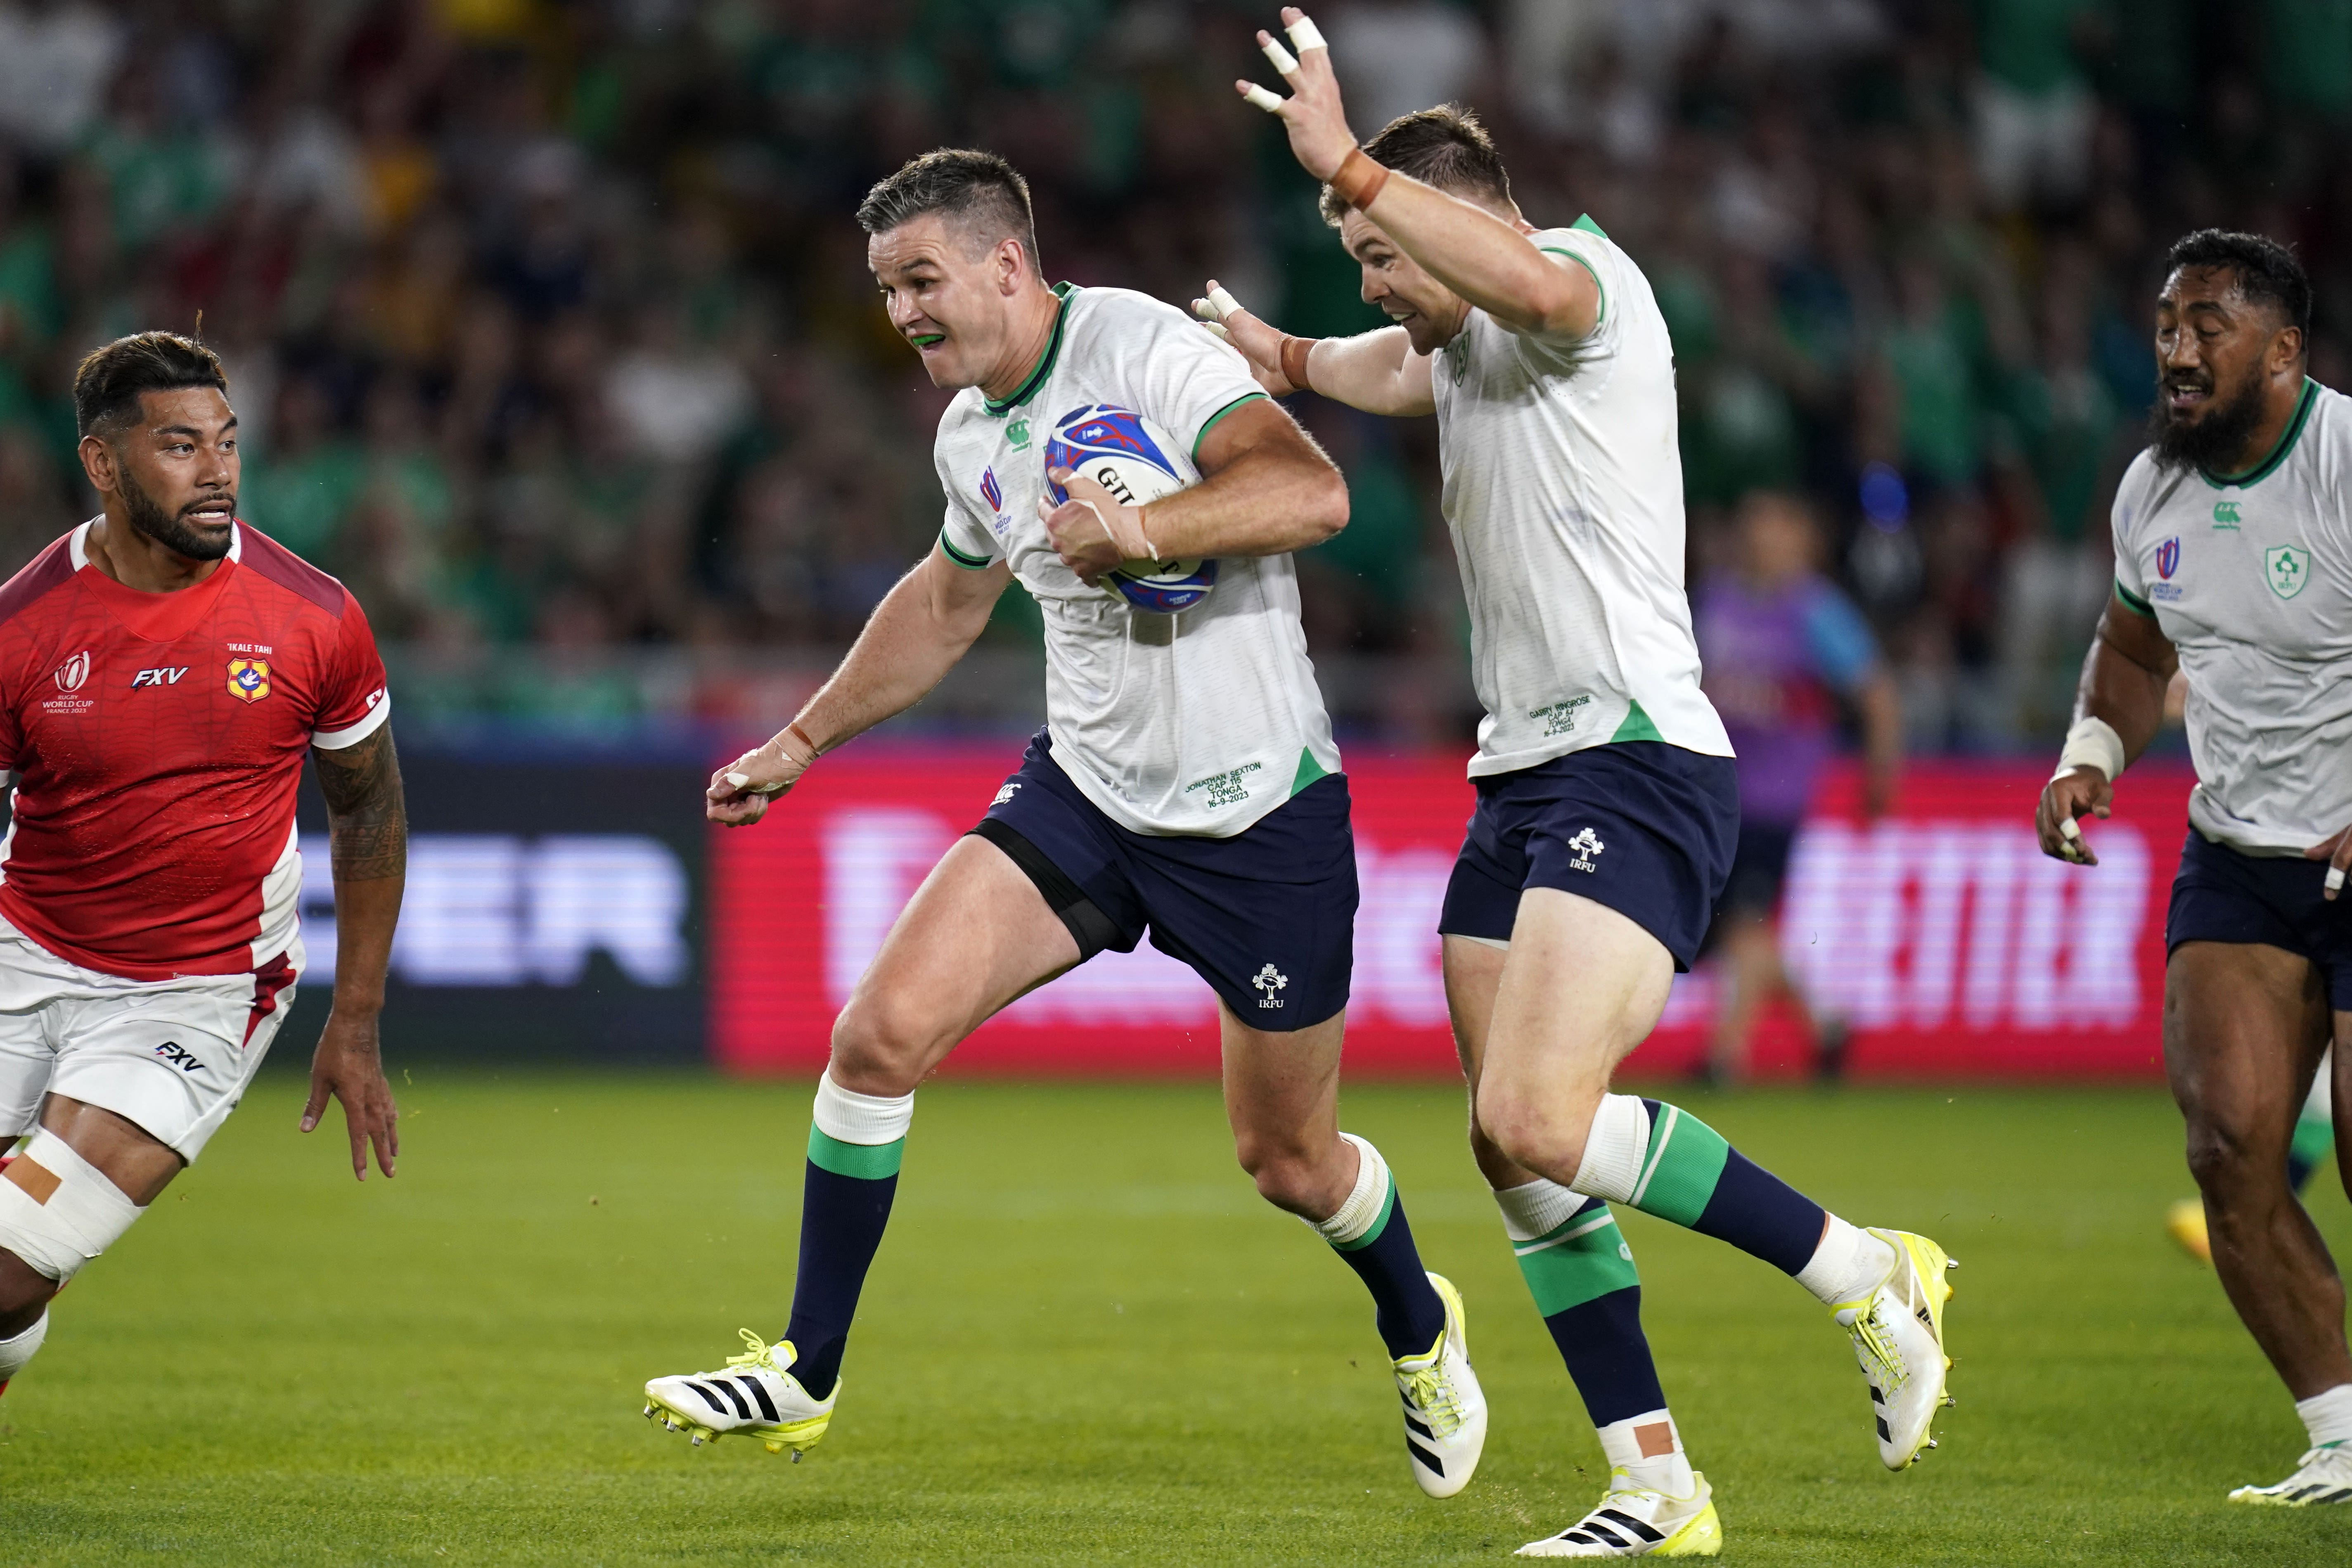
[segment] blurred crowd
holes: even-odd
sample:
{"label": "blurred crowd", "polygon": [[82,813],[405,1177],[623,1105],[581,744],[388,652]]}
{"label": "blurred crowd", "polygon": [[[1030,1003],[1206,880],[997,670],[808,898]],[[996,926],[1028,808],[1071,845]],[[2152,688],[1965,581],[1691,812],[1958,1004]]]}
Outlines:
{"label": "blurred crowd", "polygon": [[[387,637],[421,650],[536,651],[542,665],[626,645],[688,650],[837,648],[939,526],[928,442],[942,403],[876,308],[851,209],[871,180],[930,145],[982,144],[1010,156],[1033,181],[1046,274],[1188,300],[1212,274],[1294,332],[1325,334],[1378,324],[1272,121],[1237,101],[1234,77],[1271,79],[1251,34],[1276,20],[1271,0],[184,0],[170,5],[0,0],[0,551],[12,567],[91,508],[72,461],[71,367],[90,344],[139,327],[196,328],[226,355],[247,440],[242,515],[351,583]],[[2352,283],[2352,4],[2311,0],[1321,0],[1358,134],[1404,110],[1451,99],[1486,115],[1538,224],[1591,215],[1649,273],[1676,339],[1695,577],[1718,560],[1743,494],[1789,490],[1810,502],[1822,561],[1874,621],[1895,667],[1915,748],[2002,749],[2051,732],[2108,581],[2105,510],[2150,401],[2149,302],[2163,247],[2192,226],[2252,226],[2294,244],[2319,286],[2313,374],[2342,385]],[[1299,413],[1349,473],[1354,522],[1301,567],[1316,651],[1458,661],[1462,618],[1435,499],[1434,434],[1302,399]],[[1449,730],[1460,717],[1397,679],[1358,718],[1402,740]],[[1035,634],[1016,590],[990,635],[1013,647]]]}

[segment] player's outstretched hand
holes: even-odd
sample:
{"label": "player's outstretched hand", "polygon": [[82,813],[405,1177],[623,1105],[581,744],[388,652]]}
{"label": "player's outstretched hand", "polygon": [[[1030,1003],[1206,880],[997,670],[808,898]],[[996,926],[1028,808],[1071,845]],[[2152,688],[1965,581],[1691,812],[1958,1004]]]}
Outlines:
{"label": "player's outstretched hand", "polygon": [[1258,385],[1272,397],[1287,397],[1301,390],[1284,373],[1281,363],[1284,334],[1246,310],[1214,278],[1207,281],[1205,296],[1192,300],[1192,310],[1209,328],[1242,354]]}
{"label": "player's outstretched hand", "polygon": [[1069,499],[1057,507],[1049,507],[1041,496],[1037,507],[1050,541],[1064,564],[1090,587],[1126,560],[1156,559],[1144,529],[1141,508],[1122,504],[1095,479],[1056,468],[1048,471],[1048,479],[1064,489]]}
{"label": "player's outstretched hand", "polygon": [[1310,18],[1297,7],[1284,7],[1280,15],[1291,42],[1299,51],[1296,58],[1266,31],[1258,31],[1257,42],[1293,94],[1287,100],[1248,80],[1236,80],[1235,87],[1245,100],[1282,119],[1295,156],[1310,175],[1328,183],[1358,143],[1348,124],[1326,42]]}
{"label": "player's outstretched hand", "polygon": [[2110,816],[2114,793],[2112,784],[2099,769],[2084,765],[2053,779],[2044,788],[2037,806],[2035,826],[2042,853],[2075,864],[2096,866],[2097,858],[2076,822],[2085,815],[2105,818]]}
{"label": "player's outstretched hand", "polygon": [[2326,860],[2329,864],[2323,889],[2323,898],[2329,901],[2336,900],[2343,890],[2348,871],[2352,871],[2352,827],[2347,827],[2319,844],[2305,849],[2305,856],[2307,859]]}
{"label": "player's outstretched hand", "polygon": [[772,799],[789,791],[815,759],[814,750],[800,742],[788,727],[764,744],[714,772],[706,792],[706,820],[730,826],[750,826],[761,820]]}
{"label": "player's outstretched hand", "polygon": [[371,1145],[379,1169],[388,1178],[394,1175],[398,1148],[396,1104],[382,1067],[377,1022],[372,1015],[363,1020],[334,1008],[313,1055],[310,1096],[299,1126],[306,1134],[318,1126],[331,1097],[343,1105],[355,1178],[364,1181]]}

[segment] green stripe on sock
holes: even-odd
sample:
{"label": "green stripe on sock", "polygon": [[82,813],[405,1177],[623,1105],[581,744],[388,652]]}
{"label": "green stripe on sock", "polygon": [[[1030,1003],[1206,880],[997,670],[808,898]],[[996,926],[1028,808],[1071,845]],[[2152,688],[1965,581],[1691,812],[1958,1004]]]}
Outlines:
{"label": "green stripe on sock", "polygon": [[1342,1243],[1332,1243],[1336,1250],[1352,1252],[1372,1245],[1380,1238],[1394,1212],[1397,1199],[1397,1190],[1392,1175],[1388,1180],[1386,1192],[1379,1215],[1363,1235],[1352,1241]]}
{"label": "green stripe on sock", "polygon": [[1515,1246],[1518,1265],[1541,1316],[1548,1318],[1612,1292],[1639,1284],[1638,1273],[1613,1215],[1604,1209],[1597,1214],[1579,1214],[1542,1238]]}
{"label": "green stripe on sock", "polygon": [[899,1173],[906,1140],[902,1137],[886,1144],[856,1144],[835,1140],[813,1125],[808,1148],[809,1162],[836,1175],[866,1180],[881,1180]]}
{"label": "green stripe on sock", "polygon": [[1689,1228],[1696,1225],[1712,1197],[1728,1156],[1728,1143],[1708,1125],[1670,1105],[1662,1107],[1645,1154],[1643,1173],[1633,1195],[1633,1205],[1640,1210]]}

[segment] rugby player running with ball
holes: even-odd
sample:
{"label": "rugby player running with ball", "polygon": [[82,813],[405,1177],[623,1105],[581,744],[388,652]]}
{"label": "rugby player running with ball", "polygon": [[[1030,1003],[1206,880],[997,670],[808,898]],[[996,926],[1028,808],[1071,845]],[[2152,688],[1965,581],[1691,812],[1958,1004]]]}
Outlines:
{"label": "rugby player running with ball", "polygon": [[[964,653],[1014,577],[1036,598],[1045,626],[1048,721],[981,823],[949,851],[912,897],[836,1020],[809,1140],[796,1287],[783,1343],[759,1341],[719,1372],[649,1382],[645,1413],[697,1441],[740,1432],[795,1457],[822,1438],[837,1403],[845,1339],[892,1203],[918,1084],[973,1029],[1019,996],[1106,950],[1132,951],[1143,934],[1206,979],[1218,997],[1226,1103],[1240,1160],[1266,1200],[1307,1220],[1368,1286],[1402,1396],[1410,1471],[1426,1493],[1450,1497],[1468,1482],[1483,1443],[1486,1409],[1466,1356],[1461,1303],[1451,1284],[1423,1270],[1393,1180],[1374,1146],[1338,1129],[1336,1099],[1358,894],[1347,785],[1307,653],[1290,552],[1336,534],[1348,518],[1344,479],[1234,355],[1174,308],[1123,289],[1047,285],[1039,268],[1026,182],[988,153],[942,149],[914,160],[870,191],[857,214],[885,310],[938,385],[962,389],[940,420],[935,462],[948,508],[939,543],[885,598],[835,675],[781,734],[713,775],[709,819],[750,826],[819,756],[918,701]],[[1138,506],[1049,459],[1093,441],[1118,443],[1181,489]],[[1112,575],[1192,560],[1217,565],[1169,599]]]}
{"label": "rugby player running with ball", "polygon": [[2126,470],[2112,510],[2116,580],[2083,671],[2074,727],[2035,814],[2044,853],[2095,867],[2095,844],[2076,819],[2108,815],[2115,780],[2157,735],[2172,672],[2186,672],[2188,732],[2197,779],[2168,917],[2164,1040],[2168,1076],[2186,1121],[2188,1163],[2200,1190],[2212,1262],[2236,1310],[2292,1394],[2309,1439],[2294,1472],[2277,1483],[2233,1489],[2233,1502],[2292,1506],[2352,1501],[2352,1371],[2341,1279],[2289,1175],[2297,1118],[2331,1038],[2339,1170],[2352,1090],[2352,901],[2341,897],[2352,849],[2352,401],[2305,374],[2312,289],[2287,249],[2263,237],[2202,229],[2173,246],[2156,310],[2158,392],[2149,445]]}
{"label": "rugby player running with ball", "polygon": [[1298,57],[1258,34],[1292,97],[1238,82],[1248,100],[1281,117],[1297,161],[1326,184],[1325,215],[1361,268],[1362,294],[1397,324],[1350,339],[1297,340],[1250,315],[1213,281],[1196,310],[1223,331],[1276,396],[1304,388],[1377,414],[1438,417],[1446,516],[1469,603],[1475,682],[1486,711],[1471,771],[1478,800],[1440,919],[1449,1002],[1473,1096],[1472,1142],[1530,1288],[1595,1422],[1612,1475],[1601,1504],[1575,1526],[1520,1550],[1542,1558],[1713,1554],[1722,1535],[1705,1478],[1691,1469],[1639,1324],[1637,1275],[1607,1203],[1631,1205],[1732,1243],[1795,1276],[1848,1330],[1868,1384],[1882,1462],[1899,1470],[1916,1458],[1945,1395],[1945,1253],[1926,1237],[1853,1227],[1752,1163],[1678,1107],[1609,1091],[1612,1069],[1658,1023],[1674,974],[1695,957],[1731,863],[1739,810],[1729,742],[1704,694],[1683,579],[1685,536],[1671,343],[1646,279],[1591,221],[1540,231],[1522,218],[1494,147],[1473,116],[1449,106],[1402,117],[1359,149],[1315,25],[1294,7],[1281,13]]}
{"label": "rugby player running with ball", "polygon": [[296,795],[306,751],[316,759],[326,809],[338,925],[333,1005],[315,1053],[302,1131],[315,1127],[331,1096],[343,1102],[354,1174],[364,1180],[369,1147],[387,1178],[397,1156],[396,1110],[379,1059],[378,1018],[404,879],[406,826],[383,668],[364,614],[342,585],[234,517],[240,462],[226,377],[213,351],[184,336],[152,331],[109,342],[81,362],[73,385],[82,469],[104,511],[52,543],[0,589],[0,766],[14,774],[13,823],[0,847],[0,1149],[25,1138],[0,1177],[0,1387],[28,1363],[47,1335],[48,1302],[79,1269],[116,1243],[233,1111],[286,1016],[305,956],[299,934]]}

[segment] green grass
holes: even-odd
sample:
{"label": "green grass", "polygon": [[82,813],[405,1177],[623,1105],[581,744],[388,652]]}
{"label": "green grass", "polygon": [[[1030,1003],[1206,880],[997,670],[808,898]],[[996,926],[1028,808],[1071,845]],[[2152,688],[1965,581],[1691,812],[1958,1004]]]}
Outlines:
{"label": "green grass", "polygon": [[[868,1286],[839,1419],[810,1462],[793,1467],[739,1440],[699,1453],[638,1417],[643,1378],[715,1363],[742,1324],[781,1333],[790,1290],[809,1089],[676,1078],[431,1074],[406,1087],[403,1175],[355,1187],[329,1133],[297,1138],[298,1084],[270,1078],[152,1215],[63,1298],[43,1357],[0,1404],[0,1562],[13,1563],[1499,1563],[1521,1541],[1564,1527],[1597,1498],[1598,1450],[1458,1142],[1459,1093],[1440,1087],[1353,1089],[1345,1119],[1390,1156],[1427,1259],[1463,1285],[1495,1420],[1481,1476],[1462,1499],[1432,1504],[1412,1488],[1370,1309],[1351,1274],[1299,1225],[1261,1205],[1234,1169],[1213,1088],[938,1085],[923,1092],[894,1225]],[[1902,1478],[1880,1469],[1847,1343],[1793,1283],[1715,1242],[1628,1215],[1665,1384],[1727,1527],[1727,1562],[1789,1564],[2341,1563],[2352,1558],[2352,1509],[2291,1512],[2227,1507],[2229,1486],[2281,1477],[2301,1446],[2291,1408],[2207,1273],[2178,1256],[2158,1228],[2163,1203],[2183,1191],[2176,1117],[2158,1091],[1959,1091],[1688,1097],[1733,1142],[1853,1219],[1927,1229],[1963,1260],[1949,1321],[1958,1397],[1939,1450]],[[2352,1235],[2343,1195],[2322,1182],[2315,1206],[2339,1249]]]}

